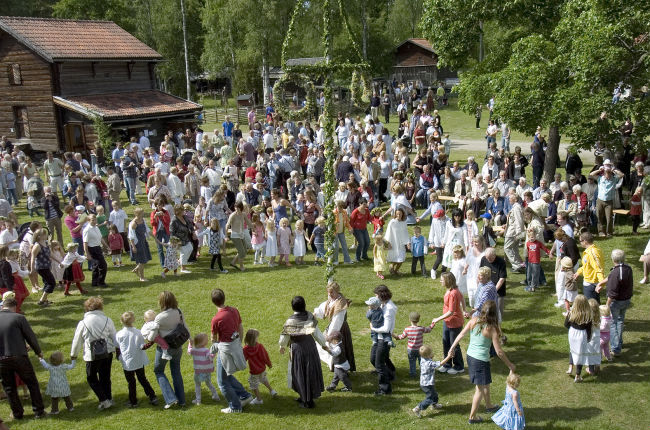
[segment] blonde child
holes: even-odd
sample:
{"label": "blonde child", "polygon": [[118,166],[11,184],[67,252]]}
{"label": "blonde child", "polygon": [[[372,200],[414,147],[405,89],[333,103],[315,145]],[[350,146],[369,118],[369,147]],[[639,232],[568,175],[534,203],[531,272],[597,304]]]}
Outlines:
{"label": "blonde child", "polygon": [[216,260],[217,264],[218,262],[219,269],[223,274],[228,273],[228,270],[225,270],[222,265],[221,254],[220,250],[223,241],[223,237],[221,234],[220,227],[218,219],[214,218],[210,220],[210,228],[205,230],[202,235],[206,235],[209,249],[208,251],[212,256],[210,267],[210,270],[215,270],[214,265]]}
{"label": "blonde child", "polygon": [[612,320],[609,306],[605,305],[599,305],[601,319],[600,322],[600,346],[601,352],[604,356],[607,361],[611,361],[610,344],[610,333]]}
{"label": "blonde child", "polygon": [[344,386],[341,390],[343,392],[348,392],[352,391],[349,375],[350,365],[345,352],[341,333],[338,331],[332,331],[327,338],[327,344],[329,352],[332,357],[332,363],[334,375],[331,384],[325,388],[329,392],[334,392],[340,380]]}
{"label": "blonde child", "polygon": [[211,392],[212,400],[219,401],[219,396],[214,386],[211,381],[211,375],[215,372],[214,363],[214,356],[207,347],[208,343],[208,336],[204,333],[199,333],[194,336],[193,342],[188,343],[188,354],[192,355],[194,372],[195,392],[195,399],[191,402],[196,405],[200,405],[202,400],[201,389],[201,384],[204,382]]}
{"label": "blonde child", "polygon": [[[197,205],[194,212],[194,221],[198,231],[203,232],[206,228],[206,217],[207,207],[206,200],[201,196]],[[207,237],[204,237],[203,243],[199,242],[199,246],[209,246]]]}
{"label": "blonde child", "polygon": [[289,226],[289,220],[286,218],[282,218],[280,221],[279,226],[277,230],[277,246],[279,257],[279,263],[281,264],[284,259],[284,264],[288,267],[290,267],[289,256],[291,249],[292,238],[293,236],[291,230]]}
{"label": "blonde child", "polygon": [[305,232],[304,220],[297,220],[295,226],[295,230],[293,248],[293,253],[295,258],[295,262],[298,266],[304,264],[304,257],[306,253]]}
{"label": "blonde child", "polygon": [[414,234],[407,245],[408,249],[410,250],[412,255],[411,274],[416,275],[417,264],[419,261],[421,272],[422,277],[428,277],[426,270],[424,259],[427,253],[428,245],[426,238],[421,233],[421,228],[418,226],[414,226]]}
{"label": "blonde child", "polygon": [[418,418],[421,417],[421,412],[431,406],[435,409],[442,409],[442,404],[438,403],[438,395],[435,386],[435,370],[445,364],[450,359],[450,355],[441,361],[433,361],[433,349],[428,345],[422,345],[419,349],[418,354],[421,358],[420,373],[420,386],[422,390],[426,395],[425,399],[418,404],[412,411]]}
{"label": "blonde child", "polygon": [[501,428],[505,430],[523,430],[525,427],[525,420],[523,408],[518,390],[517,389],[520,383],[520,375],[511,372],[506,379],[506,388],[505,399],[502,406],[492,417],[493,422]]}
{"label": "blonde child", "polygon": [[162,352],[161,358],[164,360],[171,360],[172,358],[168,351],[169,347],[167,343],[163,337],[158,333],[159,329],[159,325],[155,321],[156,315],[155,311],[151,310],[147,310],[144,314],[144,320],[145,322],[140,330],[144,338],[149,339],[151,334],[156,333],[156,335],[153,342],[149,342],[143,346],[143,349],[147,349],[155,343],[161,348]]}
{"label": "blonde child", "polygon": [[524,291],[535,292],[539,284],[539,281],[542,274],[541,261],[541,250],[545,251],[547,255],[550,255],[550,250],[542,243],[537,239],[537,231],[533,228],[528,228],[527,232],[526,251],[528,262],[526,273],[526,280],[527,286]]}
{"label": "blonde child", "polygon": [[41,357],[39,360],[43,367],[49,372],[50,376],[45,393],[51,397],[52,401],[51,410],[50,414],[57,415],[59,412],[58,406],[60,398],[63,398],[68,411],[74,411],[74,406],[71,397],[71,390],[65,373],[75,367],[76,361],[72,360],[70,364],[64,364],[63,352],[59,351],[54,351],[50,357],[50,364]]}
{"label": "blonde child", "polygon": [[600,327],[601,321],[600,306],[597,300],[590,298],[588,301],[592,316],[592,320],[591,339],[589,340],[587,360],[588,367],[587,372],[589,374],[598,374],[600,370],[601,360],[601,350],[600,346],[601,342],[600,335]]}
{"label": "blonde child", "polygon": [[390,248],[391,250],[391,244],[387,241],[384,240],[382,234],[376,234],[375,237],[375,243],[373,249],[373,257],[374,269],[377,277],[383,280],[384,278],[383,272],[387,270],[388,266],[387,261],[387,253]]}
{"label": "blonde child", "polygon": [[251,242],[253,249],[255,252],[254,261],[254,265],[264,264],[264,259],[266,243],[264,231],[264,225],[260,219],[259,214],[255,213],[252,216],[252,233]]}
{"label": "blonde child", "polygon": [[276,266],[275,259],[278,253],[278,244],[276,230],[275,221],[271,218],[267,218],[266,225],[265,237],[266,241],[266,248],[265,252],[266,256],[270,258],[268,265],[271,267]]}
{"label": "blonde child", "polygon": [[99,204],[96,208],[96,213],[97,227],[99,228],[101,235],[101,239],[102,249],[106,252],[109,248],[108,244],[108,240],[109,231],[108,224],[109,224],[106,216],[104,207]]}
{"label": "blonde child", "polygon": [[81,294],[85,294],[87,291],[82,288],[81,283],[85,278],[82,267],[82,264],[87,258],[78,254],[78,243],[71,242],[66,247],[67,252],[61,263],[61,267],[65,268],[63,277],[65,285],[64,295],[68,296],[71,295],[69,291],[71,283],[75,283]]}
{"label": "blonde child", "polygon": [[[14,280],[14,285],[13,289],[14,297],[17,303],[16,312],[21,313],[21,306],[25,299],[30,294],[22,278],[29,276],[29,272],[20,268],[19,260],[20,254],[19,248],[8,249],[7,261],[11,264],[12,276]],[[10,293],[9,291],[4,294]]]}
{"label": "blonde child", "polygon": [[139,329],[133,327],[135,320],[134,312],[128,311],[122,314],[120,319],[124,327],[119,331],[115,335],[120,354],[118,357],[123,369],[128,386],[129,398],[128,406],[134,409],[138,404],[136,378],[143,388],[145,393],[149,399],[150,404],[154,405],[158,405],[158,399],[145,374],[145,367],[149,362],[147,354],[142,349],[145,344],[145,340]]}
{"label": "blonde child", "polygon": [[569,330],[568,335],[570,350],[570,364],[566,373],[571,376],[575,365],[576,371],[574,382],[582,382],[581,372],[584,365],[588,364],[589,342],[593,335],[592,330],[593,322],[593,318],[591,309],[587,299],[584,295],[579,294],[576,297],[570,310],[565,319],[565,327]]}
{"label": "blonde child", "polygon": [[273,220],[275,224],[275,212],[274,212],[272,207],[270,206],[266,208],[266,216],[264,222],[266,222],[269,220]]}
{"label": "blonde child", "polygon": [[568,314],[575,299],[578,294],[576,282],[574,278],[574,266],[570,257],[566,256],[561,259],[560,263],[561,269],[558,277],[559,293],[561,293],[559,298],[564,301],[566,311],[562,313],[565,317]]}
{"label": "blonde child", "polygon": [[410,326],[406,327],[400,335],[393,335],[393,338],[397,340],[408,339],[407,348],[407,355],[409,363],[409,374],[412,378],[416,377],[416,362],[419,364],[421,360],[419,352],[420,348],[423,344],[423,334],[431,332],[431,328],[428,326],[424,327],[419,325],[420,315],[418,312],[411,312],[409,315]]}
{"label": "blonde child", "polygon": [[454,276],[456,280],[456,284],[463,297],[468,297],[468,292],[466,278],[466,272],[465,270],[466,266],[465,251],[463,245],[455,245],[452,251],[453,253],[453,258],[450,271]]}
{"label": "blonde child", "polygon": [[321,216],[318,216],[315,221],[316,226],[312,232],[309,242],[311,244],[313,243],[316,248],[316,252],[315,265],[321,265],[325,257],[325,251],[324,242],[325,238],[326,226],[325,218]]}
{"label": "blonde child", "polygon": [[200,194],[201,198],[203,198],[205,202],[209,202],[212,198],[213,194],[212,189],[209,182],[209,178],[207,176],[203,176],[201,180]]}
{"label": "blonde child", "polygon": [[266,375],[266,367],[272,368],[272,364],[268,354],[264,346],[258,342],[259,331],[255,329],[249,329],[246,333],[244,340],[245,345],[243,349],[244,356],[249,365],[250,376],[249,379],[250,388],[255,395],[255,399],[252,400],[251,404],[264,404],[260,395],[259,388],[260,383],[267,387],[272,397],[277,396],[277,392],[271,387]]}
{"label": "blonde child", "polygon": [[467,209],[465,216],[465,222],[464,224],[467,230],[467,235],[468,239],[467,246],[464,252],[467,252],[472,245],[474,239],[479,233],[478,225],[476,221],[476,215],[472,209]]}
{"label": "blonde child", "polygon": [[112,262],[114,267],[123,267],[121,256],[124,248],[124,240],[121,234],[120,234],[116,225],[111,225],[109,229],[108,242],[111,255]]}
{"label": "blonde child", "polygon": [[34,191],[32,190],[28,192],[27,207],[30,217],[34,217],[34,215],[40,217],[41,215],[39,211],[41,207],[40,203],[38,201],[34,195]]}
{"label": "blonde child", "polygon": [[[64,282],[64,268],[58,263],[53,260],[51,262],[51,270],[53,275],[59,286],[63,286]],[[58,241],[51,241],[50,246],[51,252],[56,259],[60,261],[64,258],[65,252],[61,245]]]}
{"label": "blonde child", "polygon": [[168,271],[172,271],[176,277],[178,275],[179,261],[179,253],[180,241],[176,236],[171,236],[168,243],[161,242],[166,249],[163,270],[160,277],[165,278]]}

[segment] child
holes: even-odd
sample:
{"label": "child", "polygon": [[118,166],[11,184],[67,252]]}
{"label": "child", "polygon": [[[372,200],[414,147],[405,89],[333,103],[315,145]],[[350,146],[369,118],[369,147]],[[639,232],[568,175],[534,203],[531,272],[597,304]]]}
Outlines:
{"label": "child", "polygon": [[465,225],[467,232],[468,241],[466,245],[467,247],[466,251],[472,246],[473,240],[479,233],[478,226],[476,220],[476,215],[472,209],[468,209],[465,215],[466,219],[465,220]]}
{"label": "child", "polygon": [[278,251],[276,230],[275,221],[271,218],[267,218],[265,235],[266,241],[266,248],[265,252],[266,256],[270,258],[268,264],[270,268],[276,266],[275,261]]}
{"label": "child", "polygon": [[60,398],[63,398],[68,411],[74,411],[74,406],[71,397],[71,390],[66,376],[66,372],[74,368],[76,363],[73,359],[70,364],[63,364],[64,359],[62,351],[54,351],[50,357],[50,364],[41,357],[39,360],[43,367],[50,373],[50,377],[48,383],[45,393],[51,397],[52,403],[50,414],[55,415],[59,413],[58,405]]}
{"label": "child", "polygon": [[454,276],[456,280],[456,284],[463,297],[468,297],[468,292],[466,278],[466,272],[464,275],[466,264],[465,254],[463,246],[459,245],[455,245],[453,249],[453,258],[451,268],[451,272]]}
{"label": "child", "polygon": [[373,237],[379,234],[383,234],[383,227],[385,222],[382,216],[382,212],[381,208],[377,207],[371,210],[371,216],[370,221],[373,225]]}
{"label": "child", "polygon": [[[58,263],[53,260],[51,262],[51,270],[55,280],[62,287],[64,283],[63,281],[64,273],[64,268]],[[60,262],[63,258],[65,253],[61,245],[58,241],[51,241],[51,252],[55,258]]]}
{"label": "child", "polygon": [[600,346],[601,352],[604,356],[607,361],[611,361],[610,344],[610,332],[612,319],[609,306],[605,305],[600,305],[600,313],[601,317],[600,326]]}
{"label": "child", "polygon": [[436,260],[431,270],[431,278],[436,280],[436,271],[440,265],[441,269],[441,272],[445,272],[445,266],[441,265],[443,261],[444,250],[445,244],[444,240],[449,219],[443,209],[439,209],[432,215],[431,225],[429,233],[429,241],[430,247],[432,247],[436,256]]}
{"label": "child", "polygon": [[264,224],[261,222],[259,214],[256,213],[252,215],[252,231],[251,242],[253,249],[255,252],[254,261],[254,265],[259,265],[264,264],[264,258],[266,243],[264,232]]}
{"label": "child", "polygon": [[69,289],[72,282],[75,283],[81,294],[85,294],[87,291],[82,288],[81,283],[85,278],[81,264],[86,260],[86,256],[82,256],[77,253],[78,248],[78,244],[73,242],[68,244],[66,248],[67,252],[65,256],[61,262],[61,266],[66,268],[65,269],[63,277],[65,285],[64,295],[69,296],[71,295]]}
{"label": "child", "polygon": [[219,401],[219,396],[211,381],[211,374],[215,371],[214,364],[214,356],[207,347],[208,341],[208,336],[204,333],[199,333],[194,336],[193,342],[188,343],[188,352],[193,359],[195,390],[195,399],[191,402],[196,405],[201,405],[201,383],[205,383],[211,392],[213,401]]}
{"label": "child", "polygon": [[108,236],[109,250],[110,248],[112,262],[114,267],[122,267],[122,261],[121,256],[123,251],[124,245],[124,241],[122,235],[118,231],[117,225],[112,224],[109,229],[110,232]]}
{"label": "child", "polygon": [[490,247],[495,247],[496,243],[497,236],[492,226],[492,215],[487,212],[480,216],[484,219],[481,234],[485,240],[485,243]]}
{"label": "child", "polygon": [[[366,318],[371,322],[372,327],[378,328],[383,326],[384,322],[383,313],[380,307],[381,303],[377,297],[373,296],[368,299],[364,304],[368,305],[368,310],[366,314]],[[372,330],[370,334],[373,345],[377,343],[379,333],[372,332]]]}
{"label": "child", "polygon": [[145,324],[142,326],[141,331],[142,334],[145,339],[149,338],[149,335],[155,332],[157,334],[153,342],[149,342],[144,345],[143,349],[148,349],[154,342],[161,348],[162,352],[161,358],[164,360],[171,360],[172,358],[168,351],[168,345],[164,338],[158,334],[159,326],[155,321],[154,322],[156,315],[155,311],[151,310],[147,310],[144,314],[144,318]]}
{"label": "child", "polygon": [[209,179],[207,176],[203,176],[201,180],[200,194],[201,198],[203,198],[205,202],[209,202],[212,199],[213,193],[212,189],[210,185]]}
{"label": "child", "polygon": [[501,428],[505,430],[521,430],[525,428],[525,421],[523,409],[518,391],[517,391],[520,381],[520,375],[511,372],[506,379],[507,384],[506,389],[505,399],[501,408],[492,416],[492,420]]}
{"label": "child", "polygon": [[420,356],[419,352],[420,348],[423,344],[423,334],[431,332],[431,328],[427,326],[428,327],[419,326],[418,323],[421,315],[417,312],[411,312],[409,315],[410,326],[406,327],[401,334],[397,336],[393,334],[393,337],[398,340],[408,338],[407,349],[407,353],[409,364],[409,374],[412,378],[416,377],[416,362],[420,363]]}
{"label": "child", "polygon": [[34,195],[34,191],[32,190],[28,192],[27,206],[30,217],[32,217],[35,215],[40,217],[41,215],[39,211],[40,207],[41,207],[40,204]]}
{"label": "child", "polygon": [[601,350],[600,346],[601,342],[600,335],[600,327],[601,321],[600,306],[597,300],[590,298],[588,301],[592,316],[592,330],[591,338],[589,341],[588,347],[587,364],[589,365],[587,371],[588,374],[598,374],[600,370],[601,358]]}
{"label": "child", "polygon": [[248,361],[250,374],[249,379],[250,389],[254,392],[255,396],[251,403],[255,405],[264,404],[258,388],[260,383],[267,387],[272,397],[277,396],[277,392],[271,387],[266,375],[266,367],[272,368],[272,364],[266,350],[262,344],[257,342],[259,335],[259,331],[255,329],[249,329],[246,333],[244,340],[245,345],[243,348],[244,357]]}
{"label": "child", "polygon": [[313,243],[316,248],[316,256],[314,265],[321,265],[325,257],[324,240],[326,229],[325,217],[319,216],[315,221],[316,225],[309,240],[310,244]]}
{"label": "child", "polygon": [[228,273],[228,270],[223,269],[220,250],[223,238],[220,231],[220,227],[219,222],[217,218],[210,219],[210,228],[205,230],[203,234],[207,234],[208,238],[208,251],[212,256],[210,267],[210,270],[215,270],[214,265],[215,261],[218,263],[219,269],[223,274]]}
{"label": "child", "polygon": [[565,305],[566,311],[562,313],[565,317],[568,314],[575,299],[578,294],[576,282],[574,278],[573,263],[570,257],[566,256],[561,259],[561,269],[560,276],[558,276],[558,282],[561,286],[561,295],[560,300],[563,300]]}
{"label": "child", "polygon": [[642,201],[643,187],[637,187],[634,193],[630,199],[630,211],[629,213],[631,217],[633,226],[633,232],[636,236],[638,233],[638,228],[641,223],[642,205]]}
{"label": "child", "polygon": [[526,278],[527,286],[524,291],[533,292],[537,289],[542,270],[541,267],[541,250],[545,251],[547,255],[550,255],[550,250],[536,238],[536,230],[530,227],[527,231],[527,235],[528,239],[526,243],[526,249],[528,257],[528,264],[526,274]]}
{"label": "child", "polygon": [[438,395],[435,388],[435,369],[445,364],[450,358],[449,356],[441,361],[433,361],[433,349],[428,345],[424,345],[420,347],[418,355],[422,358],[420,367],[421,371],[420,380],[420,386],[422,390],[426,395],[425,399],[412,409],[412,411],[419,419],[421,416],[421,411],[425,410],[430,406],[436,409],[442,409],[442,404],[438,403]]}
{"label": "child", "polygon": [[128,406],[132,408],[136,407],[138,403],[136,387],[136,377],[142,386],[146,395],[149,397],[150,404],[154,405],[158,405],[158,399],[145,374],[145,367],[149,362],[146,352],[141,349],[145,344],[145,340],[139,329],[132,327],[135,320],[134,312],[128,311],[121,315],[120,319],[123,325],[123,329],[117,332],[115,336],[120,353],[118,357],[122,365],[125,377],[128,385],[129,399]]}
{"label": "child", "polygon": [[293,248],[293,253],[295,258],[295,262],[298,266],[304,264],[304,256],[306,253],[305,232],[303,220],[297,220],[295,226],[295,230]]}
{"label": "child", "polygon": [[426,271],[424,260],[425,252],[428,248],[427,240],[421,234],[421,228],[418,226],[414,226],[414,235],[411,239],[409,244],[407,245],[412,254],[412,260],[411,271],[412,275],[415,275],[418,261],[420,263],[420,267],[422,275],[422,277],[428,277]]}
{"label": "child", "polygon": [[97,228],[98,226],[102,237],[101,239],[103,251],[109,249],[108,242],[108,237],[109,233],[107,217],[106,218],[104,206],[98,205],[96,208],[96,212]]}
{"label": "child", "polygon": [[15,248],[8,251],[7,261],[10,263],[12,271],[12,276],[14,280],[14,285],[13,289],[14,297],[17,303],[16,312],[22,313],[21,306],[25,299],[30,294],[22,278],[29,275],[29,272],[21,269],[18,261],[20,252],[18,248]]}
{"label": "child", "polygon": [[388,241],[384,241],[382,234],[378,234],[374,236],[375,240],[375,244],[373,248],[373,257],[374,269],[377,277],[383,280],[384,278],[383,272],[387,270],[387,251],[391,249],[391,245]]}
{"label": "child", "polygon": [[341,390],[343,392],[348,392],[352,391],[349,376],[350,365],[346,357],[341,333],[338,331],[333,331],[328,335],[327,344],[329,351],[333,358],[332,363],[334,374],[332,381],[325,389],[329,392],[333,392],[335,391],[339,381],[341,381],[344,386]]}
{"label": "child", "polygon": [[285,262],[283,263],[288,267],[292,266],[289,262],[289,254],[291,249],[292,235],[293,237],[291,230],[289,226],[289,220],[286,218],[282,218],[280,221],[279,226],[277,230],[277,248],[279,256],[279,263]]}
{"label": "child", "polygon": [[163,271],[161,273],[161,277],[164,278],[169,271],[173,271],[174,275],[178,276],[179,259],[178,250],[180,244],[180,240],[176,237],[172,235],[168,243],[163,243],[163,245],[166,249]]}
{"label": "child", "polygon": [[565,327],[569,329],[568,336],[570,348],[570,364],[566,373],[571,376],[575,364],[576,368],[576,375],[574,381],[577,383],[582,382],[581,372],[584,365],[589,364],[587,360],[589,341],[592,336],[592,327],[593,323],[591,310],[587,298],[583,295],[577,295],[570,310],[565,319]]}

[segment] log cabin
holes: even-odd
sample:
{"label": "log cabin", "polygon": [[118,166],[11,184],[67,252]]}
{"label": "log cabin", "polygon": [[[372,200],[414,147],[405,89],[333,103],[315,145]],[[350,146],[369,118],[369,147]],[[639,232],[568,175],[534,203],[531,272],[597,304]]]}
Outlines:
{"label": "log cabin", "polygon": [[115,139],[126,140],[143,130],[153,144],[161,142],[167,129],[186,127],[195,121],[196,114],[202,110],[202,105],[165,93],[156,88],[155,66],[163,59],[161,55],[113,22],[15,17],[2,16],[0,20],[0,128],[0,135],[7,136],[14,144],[25,146],[33,151],[85,152],[97,145],[97,135],[93,127],[93,118],[98,117],[111,126]]}
{"label": "log cabin", "polygon": [[447,79],[452,78],[457,78],[457,73],[446,68],[438,68],[438,56],[435,52],[431,44],[427,39],[417,38],[412,38],[405,41],[398,45],[395,49],[395,54],[393,70],[393,78],[400,82],[416,81],[421,80],[425,87],[432,86],[439,81],[443,82]]}

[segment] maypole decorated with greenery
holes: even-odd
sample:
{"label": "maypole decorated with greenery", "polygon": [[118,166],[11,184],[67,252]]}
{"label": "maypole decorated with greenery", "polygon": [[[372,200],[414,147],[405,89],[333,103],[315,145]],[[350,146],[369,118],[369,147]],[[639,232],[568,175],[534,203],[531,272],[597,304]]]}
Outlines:
{"label": "maypole decorated with greenery", "polygon": [[[291,119],[303,119],[312,112],[315,100],[314,81],[322,78],[324,99],[323,114],[320,120],[324,131],[325,181],[323,189],[326,204],[324,210],[327,221],[327,231],[325,236],[326,254],[325,276],[328,281],[334,279],[335,267],[332,257],[336,238],[336,229],[334,211],[334,196],[336,189],[335,164],[338,152],[338,146],[334,138],[335,132],[335,112],[333,96],[333,75],[348,76],[358,91],[359,81],[364,88],[367,84],[367,77],[370,67],[363,59],[358,46],[353,37],[341,0],[333,7],[331,0],[323,0],[323,31],[322,38],[324,60],[312,65],[287,65],[287,51],[294,34],[296,18],[304,6],[304,2],[298,0],[295,5],[288,29],[282,48],[282,67],[284,75],[274,86],[275,99],[274,103],[279,113]],[[355,61],[338,61],[332,58],[332,17],[335,7],[344,24],[347,35],[351,42],[356,59]],[[284,88],[290,82],[303,87],[307,93],[307,101],[305,107],[299,110],[293,110],[285,105]],[[355,94],[355,103],[359,104],[361,97]]]}

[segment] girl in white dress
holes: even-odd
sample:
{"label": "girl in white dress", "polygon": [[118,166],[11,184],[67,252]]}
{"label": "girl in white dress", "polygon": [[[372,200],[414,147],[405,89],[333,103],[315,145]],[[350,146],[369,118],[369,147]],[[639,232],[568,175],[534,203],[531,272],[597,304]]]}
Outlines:
{"label": "girl in white dress", "polygon": [[73,359],[70,364],[63,364],[64,359],[61,351],[54,351],[50,357],[50,364],[41,357],[39,360],[43,367],[50,373],[50,378],[45,393],[51,397],[52,403],[50,414],[59,414],[58,404],[60,397],[64,399],[68,411],[73,411],[74,407],[71,398],[71,390],[67,379],[66,372],[74,368],[76,363]]}
{"label": "girl in white dress", "polygon": [[384,238],[386,240],[391,244],[391,248],[388,251],[387,260],[390,264],[390,274],[398,274],[400,268],[406,257],[406,246],[410,240],[407,227],[405,211],[401,207],[395,210],[393,217],[388,224]]}
{"label": "girl in white dress", "polygon": [[306,253],[305,230],[304,229],[304,221],[298,220],[295,225],[293,252],[295,259],[295,264],[299,265],[304,264],[304,256]]}
{"label": "girl in white dress", "polygon": [[274,219],[267,219],[266,224],[266,236],[265,238],[266,242],[266,246],[265,255],[270,258],[268,263],[270,267],[276,266],[275,259],[278,253],[277,242],[276,227]]}
{"label": "girl in white dress", "polygon": [[482,236],[476,236],[473,240],[471,246],[465,258],[466,266],[463,276],[466,282],[467,292],[470,307],[474,308],[474,299],[478,286],[478,272],[481,260],[484,256],[486,247],[485,240]]}
{"label": "girl in white dress", "polygon": [[467,234],[467,230],[464,223],[462,210],[458,209],[454,209],[451,220],[447,223],[444,241],[443,241],[445,245],[442,265],[450,270],[452,266],[453,254],[453,250],[456,245],[460,245],[465,250],[468,243]]}
{"label": "girl in white dress", "polygon": [[462,274],[465,272],[466,265],[466,261],[464,248],[460,245],[456,245],[453,249],[453,258],[451,268],[451,272],[455,277],[457,286],[459,290],[463,295],[463,297],[467,297],[468,293],[467,289],[466,276]]}
{"label": "girl in white dress", "polygon": [[466,246],[464,250],[466,254],[472,245],[474,237],[479,236],[479,231],[474,211],[471,209],[466,210],[466,217],[464,222],[467,233],[467,237]]}

